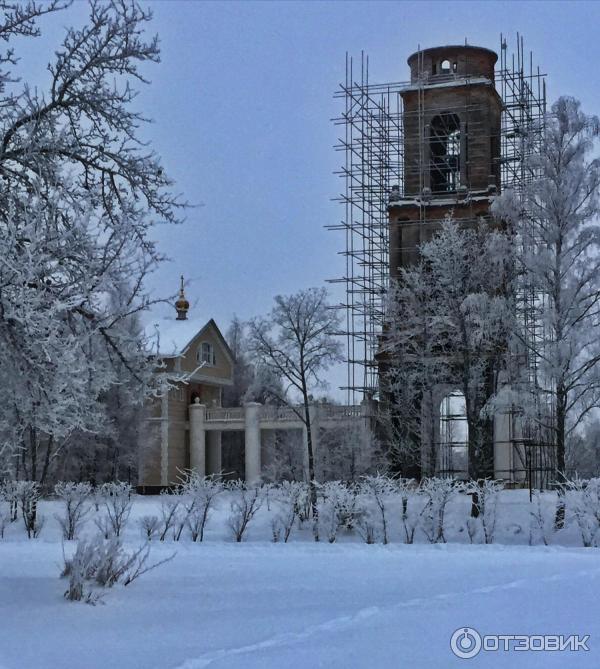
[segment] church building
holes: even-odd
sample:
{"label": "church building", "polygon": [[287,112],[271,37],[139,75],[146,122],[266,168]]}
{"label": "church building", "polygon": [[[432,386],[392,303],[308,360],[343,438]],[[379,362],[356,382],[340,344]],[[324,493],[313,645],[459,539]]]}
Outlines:
{"label": "church building", "polygon": [[[185,296],[182,276],[179,298],[175,304],[176,316],[157,325],[157,354],[161,367],[157,370],[174,387],[149,402],[145,433],[140,445],[139,478],[139,489],[143,492],[156,492],[161,488],[178,482],[183,472],[191,468],[190,443],[190,405],[200,405],[207,408],[221,407],[223,388],[233,385],[233,356],[226,341],[214,320],[188,319],[190,305]],[[221,472],[221,431],[209,431],[206,435],[204,471],[209,474]]]}

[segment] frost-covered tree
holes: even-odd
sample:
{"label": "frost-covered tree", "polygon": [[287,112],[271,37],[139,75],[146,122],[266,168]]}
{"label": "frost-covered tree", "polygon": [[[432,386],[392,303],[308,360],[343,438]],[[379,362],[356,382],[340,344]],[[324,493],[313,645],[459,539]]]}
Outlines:
{"label": "frost-covered tree", "polygon": [[514,192],[506,192],[494,206],[494,213],[511,224],[522,240],[523,250],[519,257],[521,273],[535,295],[539,328],[536,337],[527,337],[525,332],[516,332],[538,364],[538,385],[535,389],[543,406],[552,408],[535,416],[551,434],[557,450],[557,470],[565,473],[567,443],[587,415],[600,405],[600,228],[597,223],[600,207],[600,160],[596,159],[600,126],[599,118],[583,114],[578,101],[564,96],[555,103],[546,119],[544,142],[532,165],[540,176],[525,186],[520,200]]}
{"label": "frost-covered tree", "polygon": [[587,421],[584,429],[576,433],[571,435],[567,442],[566,455],[566,467],[567,471],[575,472],[576,475],[582,478],[595,478],[600,476],[600,421],[596,418]]}
{"label": "frost-covered tree", "polygon": [[243,321],[236,316],[234,316],[225,334],[225,338],[229,346],[233,356],[233,385],[229,387],[225,387],[223,391],[223,406],[240,406],[244,403],[244,398],[253,381],[253,367],[248,359],[247,346],[247,338],[246,327]]}
{"label": "frost-covered tree", "polygon": [[316,468],[319,481],[325,481],[338,479],[346,481],[356,481],[367,473],[384,470],[387,464],[383,454],[381,445],[370,425],[369,418],[350,417],[344,420],[338,420],[335,428],[321,428],[319,434],[319,445],[316,456]]}
{"label": "frost-covered tree", "polygon": [[[436,311],[438,299],[434,278],[422,260],[416,267],[403,269],[400,278],[390,284],[387,303],[387,324],[382,343],[384,366],[384,381],[387,393],[386,411],[381,412],[380,423],[389,446],[389,457],[391,467],[405,476],[420,476],[423,470],[430,475],[434,476],[437,462],[434,416],[437,385],[449,382],[450,370],[446,360],[439,353],[439,343],[444,335],[444,326]],[[422,458],[422,443],[428,444],[427,451]]]}
{"label": "frost-covered tree", "polygon": [[[18,79],[18,59],[12,45],[15,37],[32,39],[39,33],[38,22],[46,13],[64,10],[64,3],[3,3],[0,7],[0,34],[4,51],[0,52],[0,291],[0,448],[26,454],[19,475],[38,481],[46,477],[52,452],[77,431],[96,433],[104,425],[105,411],[101,399],[126,377],[147,390],[152,378],[152,364],[142,338],[128,327],[131,317],[150,305],[144,279],[161,258],[151,238],[152,225],[158,221],[175,222],[179,203],[157,157],[139,138],[139,127],[146,119],[131,106],[136,94],[133,84],[146,82],[141,67],[160,59],[157,38],[144,39],[143,32],[151,13],[134,2],[90,2],[88,20],[81,28],[68,28],[48,67],[47,87],[32,87]],[[128,295],[116,302],[110,297],[125,284]]]}
{"label": "frost-covered tree", "polygon": [[[341,344],[333,334],[340,329],[338,314],[327,305],[327,293],[325,289],[312,288],[287,296],[276,296],[274,308],[268,316],[249,321],[249,349],[264,368],[286,383],[285,394],[279,399],[299,398],[302,408],[297,412],[306,429],[307,438],[309,478],[311,482],[315,482],[315,459],[310,411],[311,392],[324,385],[323,373],[334,363],[342,359]],[[311,485],[313,507],[316,502],[316,489]]]}
{"label": "frost-covered tree", "polygon": [[511,292],[514,265],[512,237],[506,232],[482,219],[466,228],[448,217],[432,239],[421,246],[419,263],[403,269],[390,290],[383,350],[386,357],[386,378],[392,413],[401,429],[400,436],[408,445],[399,444],[405,452],[424,443],[430,447],[425,462],[430,473],[434,473],[436,434],[435,419],[439,420],[440,388],[457,389],[464,395],[468,430],[468,472],[471,478],[489,475],[492,465],[493,422],[484,410],[496,390],[514,320],[514,310]]}

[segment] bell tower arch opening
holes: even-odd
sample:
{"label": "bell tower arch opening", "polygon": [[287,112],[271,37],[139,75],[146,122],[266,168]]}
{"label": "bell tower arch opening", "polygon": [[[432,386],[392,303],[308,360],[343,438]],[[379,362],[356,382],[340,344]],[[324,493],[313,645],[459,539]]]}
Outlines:
{"label": "bell tower arch opening", "polygon": [[461,140],[460,119],[457,114],[446,112],[433,117],[430,124],[430,133],[429,148],[431,157],[430,170],[430,185],[432,193],[455,193],[460,183],[460,160]]}
{"label": "bell tower arch opening", "polygon": [[438,470],[440,474],[462,480],[468,478],[468,425],[466,415],[466,403],[464,394],[459,391],[452,391],[445,395],[441,401],[439,409],[439,433],[438,456]]}

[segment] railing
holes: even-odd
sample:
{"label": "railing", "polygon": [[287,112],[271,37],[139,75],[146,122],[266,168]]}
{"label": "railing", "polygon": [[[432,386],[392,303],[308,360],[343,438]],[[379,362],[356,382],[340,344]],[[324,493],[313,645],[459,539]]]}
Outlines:
{"label": "railing", "polygon": [[[292,407],[288,406],[273,406],[265,405],[260,408],[259,418],[261,422],[284,423],[295,422],[302,420],[303,406]],[[351,406],[319,404],[314,406],[318,419],[323,420],[341,420],[349,418],[357,418],[363,416],[361,405],[349,405]],[[205,417],[205,422],[245,422],[245,411],[243,407],[227,408],[214,407],[206,410]]]}
{"label": "railing", "polygon": [[285,406],[262,406],[260,412],[260,421],[277,422],[291,422],[300,420],[300,416],[295,412],[299,411],[301,416],[302,407],[298,407],[296,411],[293,408]]}
{"label": "railing", "polygon": [[350,405],[346,406],[342,405],[319,405],[319,418],[324,419],[339,419],[360,417],[362,414],[361,405]]}
{"label": "railing", "polygon": [[225,422],[237,422],[244,421],[244,409],[240,407],[236,408],[212,408],[206,410],[205,419],[208,422],[214,421]]}

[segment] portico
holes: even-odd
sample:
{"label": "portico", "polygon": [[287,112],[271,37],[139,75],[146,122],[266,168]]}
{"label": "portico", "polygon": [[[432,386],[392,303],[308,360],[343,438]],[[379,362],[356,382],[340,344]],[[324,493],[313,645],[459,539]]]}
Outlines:
{"label": "portico", "polygon": [[[307,454],[307,433],[305,423],[301,417],[304,410],[302,406],[271,406],[252,402],[238,408],[210,408],[196,401],[189,409],[190,468],[201,475],[220,473],[220,468],[216,468],[216,463],[220,464],[220,452],[221,432],[226,431],[242,431],[245,435],[245,480],[250,483],[260,482],[262,470],[261,454],[262,432],[268,430],[302,430],[304,450]],[[316,453],[318,446],[319,428],[334,429],[343,422],[355,421],[364,427],[365,431],[369,430],[372,412],[370,403],[365,402],[361,404],[348,406],[325,404],[313,404],[309,409],[313,448]],[[305,471],[308,468],[305,457]],[[211,459],[211,447],[214,452]]]}

